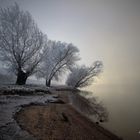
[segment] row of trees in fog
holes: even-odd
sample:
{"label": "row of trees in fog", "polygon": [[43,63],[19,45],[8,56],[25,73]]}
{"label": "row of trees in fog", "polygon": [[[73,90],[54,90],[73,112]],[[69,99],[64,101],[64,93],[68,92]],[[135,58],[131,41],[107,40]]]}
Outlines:
{"label": "row of trees in fog", "polygon": [[17,76],[16,84],[22,85],[25,84],[28,77],[34,74],[38,78],[46,78],[46,86],[50,86],[52,79],[59,80],[59,78],[65,74],[65,72],[69,73],[66,81],[67,85],[71,86],[75,88],[82,87],[89,85],[92,81],[94,77],[98,75],[101,71],[103,66],[101,61],[97,61],[93,63],[90,67],[84,65],[80,66],[76,62],[80,60],[79,53],[79,49],[71,43],[67,43],[58,41],[53,41],[47,38],[47,36],[40,30],[29,12],[21,10],[17,4],[7,8],[0,9],[0,60],[4,63],[4,67],[9,70],[9,72],[13,73]]}

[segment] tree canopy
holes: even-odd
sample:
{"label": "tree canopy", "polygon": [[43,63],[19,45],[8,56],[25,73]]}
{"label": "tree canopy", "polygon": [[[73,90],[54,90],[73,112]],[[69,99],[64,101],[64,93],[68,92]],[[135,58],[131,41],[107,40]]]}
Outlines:
{"label": "tree canopy", "polygon": [[4,64],[9,71],[13,73],[17,76],[16,84],[21,84],[19,85],[25,84],[28,77],[36,73],[37,77],[46,79],[46,86],[50,86],[52,79],[59,80],[61,76],[63,76],[66,71],[70,71],[66,82],[68,86],[71,86],[75,88],[84,87],[90,85],[95,77],[102,71],[103,66],[101,61],[95,61],[92,66],[88,67],[84,65],[80,66],[76,64],[79,59],[80,61],[79,54],[79,50],[76,46],[71,43],[64,43],[66,42],[48,40],[46,35],[40,30],[29,12],[21,10],[16,3],[8,8],[1,8],[0,11],[0,59]]}
{"label": "tree canopy", "polygon": [[98,75],[102,70],[103,65],[101,61],[95,61],[90,67],[84,66],[86,65],[78,66],[78,65],[76,66],[71,68],[71,73],[70,73],[66,82],[68,86],[71,86],[75,88],[88,86],[89,85],[93,82],[94,77],[98,76]]}
{"label": "tree canopy", "polygon": [[15,3],[16,4],[8,8],[0,9],[0,59],[5,62],[5,65],[13,72],[17,75],[17,84],[25,84],[27,78],[35,72],[38,65],[41,59],[43,49],[46,45],[46,37],[40,30],[37,26],[29,12],[20,10],[19,6]]}
{"label": "tree canopy", "polygon": [[49,86],[50,86],[52,78],[53,79],[58,80],[61,75],[65,73],[66,70],[68,70],[73,67],[77,60],[78,62],[79,58],[78,51],[79,53],[79,51],[77,47],[76,47],[72,44],[70,44],[58,41],[59,42],[53,41],[49,41],[48,43],[48,47],[46,53],[45,53],[43,61],[42,61],[40,69],[37,74],[38,77],[45,77],[46,79],[46,85]]}

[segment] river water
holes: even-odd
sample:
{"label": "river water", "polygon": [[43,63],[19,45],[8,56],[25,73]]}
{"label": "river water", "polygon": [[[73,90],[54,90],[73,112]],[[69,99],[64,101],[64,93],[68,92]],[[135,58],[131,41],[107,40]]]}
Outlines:
{"label": "river water", "polygon": [[140,140],[140,86],[135,84],[136,85],[131,85],[133,84],[129,85],[99,85],[93,86],[93,87],[89,89],[92,90],[94,96],[98,97],[99,101],[100,99],[106,107],[109,113],[109,120],[108,122],[103,124],[103,126],[117,135],[121,137],[125,140]]}

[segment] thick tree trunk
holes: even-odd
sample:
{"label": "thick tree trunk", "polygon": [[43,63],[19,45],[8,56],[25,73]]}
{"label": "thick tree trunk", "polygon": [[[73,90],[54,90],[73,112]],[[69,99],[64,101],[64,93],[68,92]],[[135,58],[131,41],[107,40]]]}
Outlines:
{"label": "thick tree trunk", "polygon": [[50,87],[51,85],[51,80],[49,79],[50,80],[46,80],[46,86]]}
{"label": "thick tree trunk", "polygon": [[24,71],[19,71],[17,77],[16,85],[17,84],[18,85],[22,85],[26,84],[26,81],[28,77],[27,73],[23,72]]}

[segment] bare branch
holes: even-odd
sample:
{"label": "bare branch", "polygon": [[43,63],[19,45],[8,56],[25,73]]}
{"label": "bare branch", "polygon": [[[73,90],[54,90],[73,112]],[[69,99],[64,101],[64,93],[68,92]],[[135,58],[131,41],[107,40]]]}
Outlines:
{"label": "bare branch", "polygon": [[24,11],[20,10],[19,6],[15,3],[15,5],[8,8],[0,9],[0,48],[1,60],[4,61],[8,68],[10,69],[18,75],[19,72],[22,71],[26,74],[26,73],[30,73],[29,75],[35,72],[35,70],[39,63],[42,59],[41,59],[43,52],[44,49],[47,45],[47,39],[45,35],[40,31],[29,12]]}
{"label": "bare branch", "polygon": [[60,78],[58,78],[64,71],[69,69],[69,67],[73,66],[77,60],[79,60],[78,54],[79,50],[74,46],[72,44],[62,43],[60,41],[56,42],[54,41],[50,41],[48,42],[49,50],[44,58],[41,68],[41,69],[38,74],[37,72],[37,77],[46,77],[46,81],[52,81],[50,80],[54,79],[58,80]]}
{"label": "bare branch", "polygon": [[92,82],[94,77],[98,76],[98,75],[102,70],[103,65],[101,61],[95,61],[95,62],[91,67],[81,66],[73,67],[71,70],[71,72],[68,77],[67,82],[66,80],[67,85],[74,87],[74,88],[83,87],[90,85]]}

